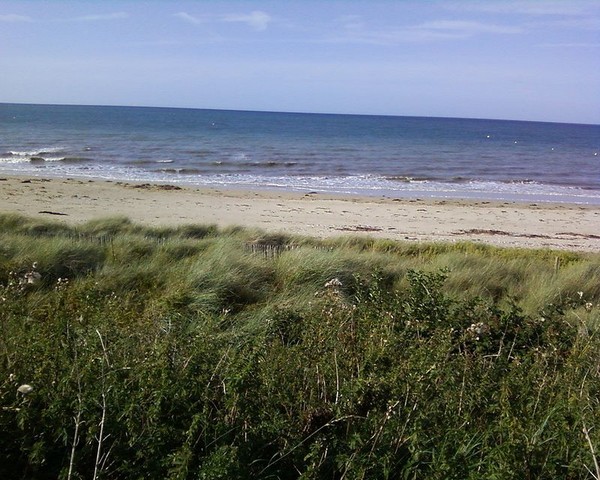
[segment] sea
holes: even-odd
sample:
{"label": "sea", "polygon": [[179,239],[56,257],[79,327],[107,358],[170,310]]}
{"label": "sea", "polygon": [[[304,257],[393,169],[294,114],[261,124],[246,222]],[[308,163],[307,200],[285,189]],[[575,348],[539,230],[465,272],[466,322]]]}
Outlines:
{"label": "sea", "polygon": [[0,175],[16,175],[163,183],[192,186],[324,193],[333,195],[382,197],[498,200],[524,202],[549,202],[600,205],[600,125],[550,123],[477,119],[264,112],[142,107],[0,104]]}

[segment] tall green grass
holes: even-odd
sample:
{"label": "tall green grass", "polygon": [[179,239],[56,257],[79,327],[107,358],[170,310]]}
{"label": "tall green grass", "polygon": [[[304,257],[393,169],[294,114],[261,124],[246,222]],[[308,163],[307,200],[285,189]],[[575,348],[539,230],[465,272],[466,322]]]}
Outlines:
{"label": "tall green grass", "polygon": [[213,226],[146,228],[119,217],[74,226],[0,214],[0,477],[5,478],[239,478],[592,478],[599,474],[597,450],[600,446],[600,376],[598,372],[600,308],[600,254],[493,248],[475,244],[410,244],[360,237],[320,240],[236,228],[220,230]]}

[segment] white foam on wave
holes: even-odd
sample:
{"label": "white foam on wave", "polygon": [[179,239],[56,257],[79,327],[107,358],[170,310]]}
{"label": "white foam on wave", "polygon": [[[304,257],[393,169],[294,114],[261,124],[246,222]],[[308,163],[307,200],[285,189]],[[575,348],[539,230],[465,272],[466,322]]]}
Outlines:
{"label": "white foam on wave", "polygon": [[55,162],[62,161],[66,158],[64,157],[39,157],[42,159],[46,162]]}
{"label": "white foam on wave", "polygon": [[29,158],[24,156],[20,157],[15,156],[11,156],[9,157],[0,157],[0,163],[11,164],[24,163],[28,163],[30,159]]}
{"label": "white foam on wave", "polygon": [[63,161],[66,157],[58,156],[51,156],[31,155],[33,156],[26,155],[28,156],[10,156],[0,157],[0,163],[11,164],[27,164],[32,163],[34,164],[42,162],[58,162]]}
{"label": "white foam on wave", "polygon": [[60,152],[65,149],[62,147],[50,147],[46,148],[42,148],[34,150],[14,151],[9,151],[8,153],[14,156],[21,157],[39,156],[44,154],[48,154]]}
{"label": "white foam on wave", "polygon": [[600,205],[600,191],[591,191],[573,187],[525,183],[508,183],[485,181],[472,181],[459,184],[431,181],[405,182],[394,182],[381,177],[371,176],[360,176],[338,177],[333,176],[267,177],[244,175],[209,175],[189,179],[182,176],[181,183],[196,185],[219,186],[225,187],[229,186],[259,188],[273,188],[300,191],[315,191],[334,194],[395,197],[413,197],[418,196],[440,198],[462,198],[519,201],[529,201],[575,203]]}
{"label": "white foam on wave", "polygon": [[[400,198],[405,197],[458,198],[497,200],[573,203],[600,205],[600,190],[587,190],[576,187],[543,184],[527,181],[502,182],[473,180],[462,182],[444,182],[432,180],[414,179],[400,181],[375,175],[329,176],[322,175],[286,176],[275,176],[240,174],[215,174],[181,173],[175,174],[162,171],[149,171],[141,168],[112,165],[88,164],[84,166],[57,161],[45,161],[43,166],[45,175],[61,177],[69,176],[110,180],[170,183],[183,184],[192,186],[233,187],[256,189],[281,189],[301,192],[312,191],[334,194]],[[0,161],[0,170],[17,174],[39,174],[41,165],[37,162],[29,163],[29,157],[2,157]],[[53,157],[58,161],[64,157]]]}

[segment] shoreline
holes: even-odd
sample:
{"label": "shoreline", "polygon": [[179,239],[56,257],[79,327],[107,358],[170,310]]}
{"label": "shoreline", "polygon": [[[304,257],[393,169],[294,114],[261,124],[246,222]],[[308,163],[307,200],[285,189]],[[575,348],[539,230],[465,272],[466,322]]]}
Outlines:
{"label": "shoreline", "polygon": [[281,232],[323,238],[357,234],[402,241],[425,242],[449,242],[472,241],[503,247],[544,248],[579,251],[600,252],[600,206],[579,204],[525,203],[514,201],[498,201],[427,198],[401,198],[348,196],[310,192],[288,192],[273,190],[246,190],[235,188],[192,187],[182,185],[68,178],[5,175],[0,180],[0,213],[15,213],[38,218],[52,218],[74,224],[112,216],[126,216],[135,222],[151,226],[176,226],[186,224],[215,224],[221,227],[238,226],[260,229],[272,233]]}
{"label": "shoreline", "polygon": [[[85,181],[167,184],[196,189],[215,189],[249,191],[292,192],[303,194],[316,190],[321,194],[341,198],[350,197],[365,198],[375,200],[382,198],[395,199],[427,199],[433,201],[451,201],[513,203],[523,204],[532,203],[591,206],[600,207],[600,190],[564,185],[554,185],[551,190],[544,190],[551,185],[530,184],[526,192],[511,188],[511,182],[492,182],[492,187],[482,180],[476,188],[452,188],[451,185],[465,185],[460,182],[455,184],[427,180],[424,185],[415,184],[407,177],[397,181],[383,176],[373,184],[330,184],[310,183],[296,183],[288,184],[279,177],[257,177],[252,180],[234,180],[225,183],[212,179],[199,181],[183,176],[167,174],[160,176],[140,174],[130,178],[127,174],[108,176],[97,174],[82,174],[78,172],[51,172],[44,169],[22,170],[9,168],[0,171],[0,176],[46,179],[71,179]],[[498,184],[504,185],[508,189],[496,190]],[[406,184],[410,188],[397,188],[398,184]],[[392,182],[385,185],[379,182]],[[303,178],[293,176],[285,178]],[[518,182],[512,185],[524,185]]]}

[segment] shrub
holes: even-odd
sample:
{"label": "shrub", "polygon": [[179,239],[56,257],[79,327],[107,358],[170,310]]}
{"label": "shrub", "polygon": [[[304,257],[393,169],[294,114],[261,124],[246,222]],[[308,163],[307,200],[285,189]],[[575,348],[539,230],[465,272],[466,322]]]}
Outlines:
{"label": "shrub", "polygon": [[[596,473],[596,452],[600,444],[599,303],[598,277],[600,256],[503,250],[473,245],[408,245],[359,239],[321,242],[315,239],[295,239],[236,229],[220,232],[208,227],[154,231],[123,220],[94,223],[82,231],[111,234],[111,242],[101,242],[70,227],[24,228],[29,220],[0,216],[0,413],[0,477],[5,478],[543,478],[588,478]],[[246,247],[258,238],[299,246],[267,257]],[[36,260],[43,282],[29,284],[21,280]]]}

